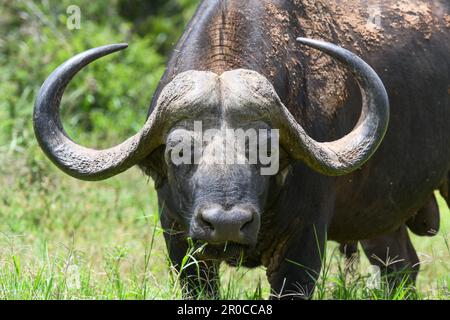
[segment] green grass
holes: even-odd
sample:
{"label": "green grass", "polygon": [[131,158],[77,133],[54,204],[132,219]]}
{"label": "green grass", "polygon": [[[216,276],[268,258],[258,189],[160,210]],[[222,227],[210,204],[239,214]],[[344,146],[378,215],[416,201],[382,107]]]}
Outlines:
{"label": "green grass", "polygon": [[[164,242],[158,219],[156,198],[152,183],[136,169],[104,182],[81,182],[64,175],[55,168],[36,151],[32,156],[39,165],[27,166],[30,160],[21,158],[19,153],[4,153],[0,175],[1,196],[0,205],[0,299],[181,299],[181,291],[177,275],[169,265]],[[344,272],[344,260],[338,252],[336,244],[329,242],[323,269],[314,298],[319,299],[405,299],[411,294],[405,287],[393,293],[385,289],[371,290],[366,287],[368,260],[363,256],[356,271],[349,275]],[[450,233],[450,213],[443,200],[439,199],[443,221],[440,233],[434,238],[412,237],[423,263],[417,286],[417,299],[449,299],[449,258],[448,237]],[[269,297],[269,288],[263,267],[253,270],[242,268],[235,269],[221,266],[221,299],[262,299]]]}

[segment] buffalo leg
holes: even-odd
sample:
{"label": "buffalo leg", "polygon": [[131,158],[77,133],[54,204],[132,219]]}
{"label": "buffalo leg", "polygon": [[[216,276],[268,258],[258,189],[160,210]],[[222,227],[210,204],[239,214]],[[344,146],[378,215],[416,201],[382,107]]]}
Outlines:
{"label": "buffalo leg", "polygon": [[345,271],[348,273],[353,273],[356,269],[358,265],[359,259],[358,242],[349,242],[347,243],[340,243],[339,250],[342,255],[344,255],[345,259]]}
{"label": "buffalo leg", "polygon": [[340,243],[339,249],[341,254],[345,256],[346,259],[350,259],[354,256],[358,254],[358,243],[356,242],[349,242],[347,243]]}
{"label": "buffalo leg", "polygon": [[311,226],[304,229],[302,233],[293,239],[276,271],[268,275],[271,286],[272,293],[271,298],[287,300],[296,299],[310,299],[313,293],[317,279],[320,273],[322,262],[322,257],[324,257],[325,227],[317,227]]}
{"label": "buffalo leg", "polygon": [[419,259],[409,237],[407,230],[406,225],[402,225],[399,229],[389,234],[368,240],[361,241],[363,249],[371,264],[379,267],[381,272],[385,275],[391,288],[397,287],[402,281],[406,279],[408,285],[414,285],[419,269]]}

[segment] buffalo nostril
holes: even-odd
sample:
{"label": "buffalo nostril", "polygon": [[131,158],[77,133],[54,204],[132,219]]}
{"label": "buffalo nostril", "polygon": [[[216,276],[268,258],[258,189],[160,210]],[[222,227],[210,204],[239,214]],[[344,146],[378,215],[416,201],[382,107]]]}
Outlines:
{"label": "buffalo nostril", "polygon": [[209,221],[208,220],[206,217],[201,214],[200,213],[198,220],[199,218],[199,220],[203,226],[208,228],[212,230],[214,230],[214,225]]}
{"label": "buffalo nostril", "polygon": [[240,231],[244,231],[247,227],[250,227],[254,220],[254,215],[252,215],[248,221],[244,222],[240,229]]}
{"label": "buffalo nostril", "polygon": [[213,229],[219,225],[220,225],[222,221],[220,221],[224,218],[224,214],[223,211],[218,208],[210,208],[201,211],[198,216],[202,224],[209,227]]}

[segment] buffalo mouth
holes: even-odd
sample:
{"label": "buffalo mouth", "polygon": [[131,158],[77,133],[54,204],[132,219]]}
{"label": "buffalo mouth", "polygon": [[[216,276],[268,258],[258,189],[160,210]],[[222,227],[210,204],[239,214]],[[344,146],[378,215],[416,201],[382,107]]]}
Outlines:
{"label": "buffalo mouth", "polygon": [[255,247],[251,245],[237,243],[233,242],[221,243],[210,243],[203,241],[197,241],[196,244],[198,250],[196,250],[198,258],[205,259],[223,260],[230,264],[234,265],[238,265],[244,262],[245,258],[249,254],[247,253]]}

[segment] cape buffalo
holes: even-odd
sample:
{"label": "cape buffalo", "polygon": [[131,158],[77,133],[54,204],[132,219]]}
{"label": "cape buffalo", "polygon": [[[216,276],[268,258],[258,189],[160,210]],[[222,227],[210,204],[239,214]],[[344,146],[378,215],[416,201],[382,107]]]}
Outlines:
{"label": "cape buffalo", "polygon": [[[43,84],[35,105],[34,122],[36,135],[42,149],[59,168],[75,178],[86,180],[106,179],[137,165],[155,181],[160,207],[160,216],[170,257],[174,265],[179,267],[190,243],[203,246],[197,255],[199,265],[181,270],[186,286],[186,295],[191,296],[198,288],[213,297],[217,296],[217,270],[221,261],[250,267],[265,266],[274,298],[302,298],[311,296],[321,265],[321,250],[326,240],[334,240],[351,249],[359,241],[371,262],[390,274],[406,271],[413,283],[419,269],[418,258],[408,235],[408,229],[424,236],[438,232],[439,214],[433,192],[438,188],[449,203],[450,139],[450,14],[448,0],[390,0],[368,1],[338,0],[203,0],[175,49],[151,105],[148,118],[141,131],[118,146],[105,150],[88,149],[73,142],[63,130],[59,114],[59,104],[65,88],[73,76],[86,65],[101,57],[125,48],[124,44],[104,46],[81,53],[61,65]],[[250,163],[247,147],[236,149],[237,156],[248,160],[238,164],[210,162],[218,155],[213,151],[225,141],[219,137],[229,129],[279,130],[278,171],[273,175],[263,175],[260,170],[262,163]],[[194,121],[201,121],[203,130],[216,129],[217,136],[199,142],[202,148],[196,162],[174,164],[171,157],[180,143],[198,143]],[[258,141],[258,146],[272,144],[275,134]],[[383,266],[391,257],[396,263]]]}

